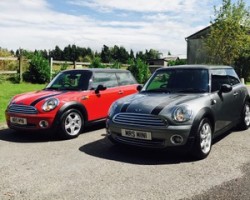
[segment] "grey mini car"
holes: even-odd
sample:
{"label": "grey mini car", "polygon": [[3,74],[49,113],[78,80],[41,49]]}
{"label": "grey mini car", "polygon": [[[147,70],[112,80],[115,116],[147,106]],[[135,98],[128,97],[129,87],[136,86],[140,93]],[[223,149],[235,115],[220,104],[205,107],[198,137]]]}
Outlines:
{"label": "grey mini car", "polygon": [[233,127],[237,126],[244,130],[248,128],[250,124],[250,110],[249,95],[247,89],[240,81],[233,68],[228,66],[183,65],[158,69],[147,82],[138,94],[128,96],[113,103],[110,108],[108,118],[106,123],[107,137],[114,143],[120,143],[142,147],[155,148],[178,147],[188,147],[190,153],[198,159],[202,159],[208,156],[211,150],[212,144],[212,139]]}

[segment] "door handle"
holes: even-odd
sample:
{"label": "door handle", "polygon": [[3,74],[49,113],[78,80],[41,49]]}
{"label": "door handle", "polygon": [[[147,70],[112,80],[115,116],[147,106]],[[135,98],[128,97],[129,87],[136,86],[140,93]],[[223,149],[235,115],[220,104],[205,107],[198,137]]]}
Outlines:
{"label": "door handle", "polygon": [[121,89],[118,93],[119,94],[123,94],[124,93]]}

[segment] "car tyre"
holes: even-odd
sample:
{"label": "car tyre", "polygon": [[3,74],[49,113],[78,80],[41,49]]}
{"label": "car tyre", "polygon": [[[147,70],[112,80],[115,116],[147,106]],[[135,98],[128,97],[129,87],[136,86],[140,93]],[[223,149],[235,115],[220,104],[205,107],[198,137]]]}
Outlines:
{"label": "car tyre", "polygon": [[212,128],[209,119],[205,118],[204,118],[200,121],[197,131],[196,129],[195,138],[196,136],[195,140],[194,145],[191,151],[191,153],[196,159],[200,160],[206,158],[209,154],[211,150],[212,146]]}
{"label": "car tyre", "polygon": [[59,135],[64,139],[71,139],[77,137],[81,132],[81,130],[84,125],[84,120],[82,115],[79,110],[75,109],[71,109],[63,113],[60,124],[60,131]]}
{"label": "car tyre", "polygon": [[241,119],[240,121],[239,128],[242,130],[247,130],[249,128],[250,124],[250,103],[248,102],[247,101],[244,105],[241,115]]}

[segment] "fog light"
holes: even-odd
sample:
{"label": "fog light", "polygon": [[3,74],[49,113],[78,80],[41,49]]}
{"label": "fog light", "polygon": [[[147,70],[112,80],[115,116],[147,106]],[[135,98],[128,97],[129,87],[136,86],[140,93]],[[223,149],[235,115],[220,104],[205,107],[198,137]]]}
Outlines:
{"label": "fog light", "polygon": [[42,128],[47,128],[49,124],[47,121],[43,120],[39,122],[39,126]]}
{"label": "fog light", "polygon": [[183,141],[183,137],[179,135],[175,135],[170,138],[172,139],[170,139],[173,144],[181,144]]}

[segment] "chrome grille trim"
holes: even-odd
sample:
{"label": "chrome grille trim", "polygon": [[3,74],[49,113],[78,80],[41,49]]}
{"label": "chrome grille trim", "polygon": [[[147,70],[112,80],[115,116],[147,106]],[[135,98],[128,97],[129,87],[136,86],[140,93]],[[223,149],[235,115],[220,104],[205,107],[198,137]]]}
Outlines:
{"label": "chrome grille trim", "polygon": [[9,106],[8,111],[10,113],[26,114],[37,114],[38,112],[36,108],[32,106],[22,105],[17,104],[13,104]]}
{"label": "chrome grille trim", "polygon": [[119,113],[113,117],[113,122],[120,124],[130,125],[139,126],[144,126],[157,127],[159,128],[164,127],[164,128],[168,125],[166,120],[164,120],[161,118],[157,116],[148,114],[134,113]]}

